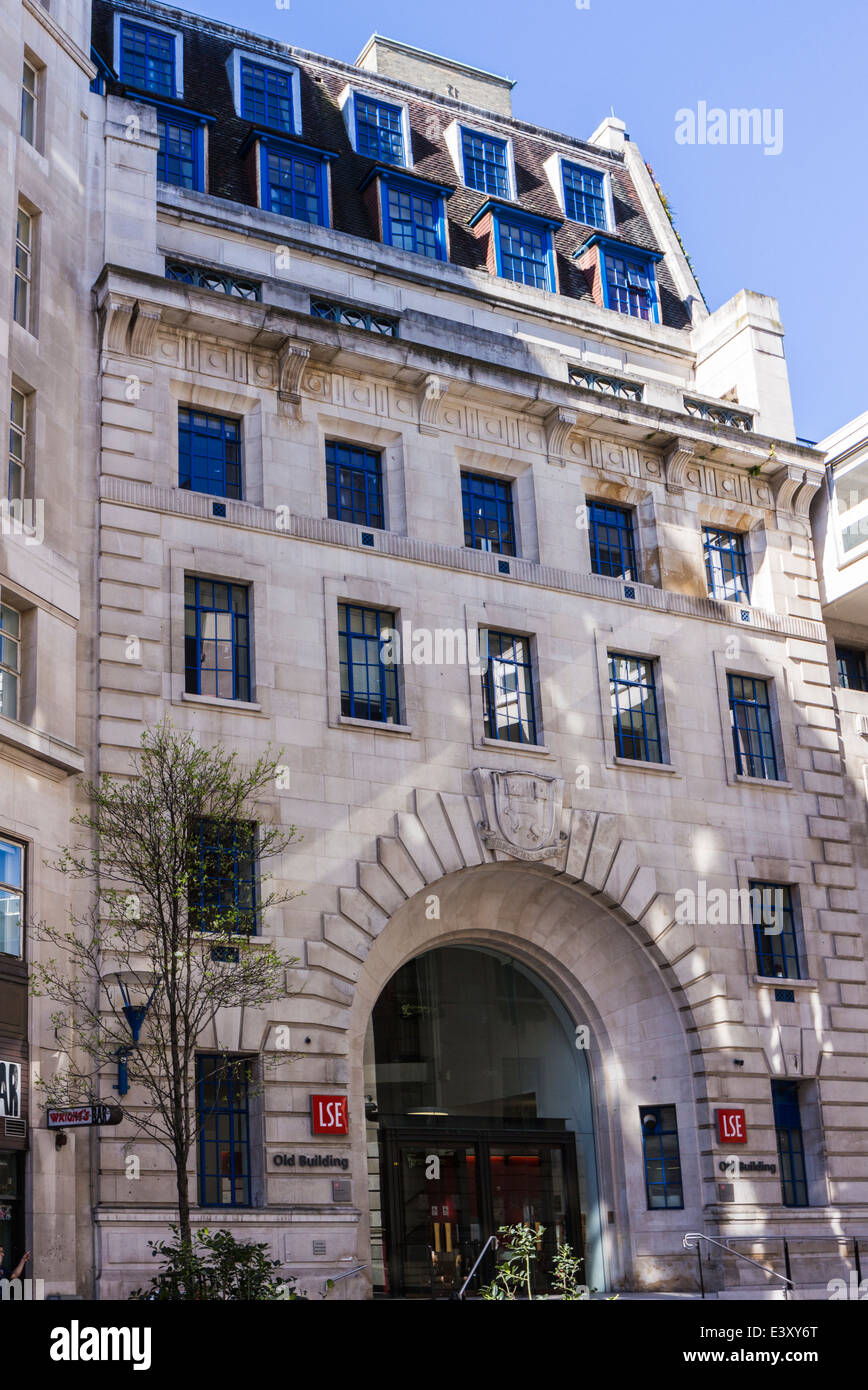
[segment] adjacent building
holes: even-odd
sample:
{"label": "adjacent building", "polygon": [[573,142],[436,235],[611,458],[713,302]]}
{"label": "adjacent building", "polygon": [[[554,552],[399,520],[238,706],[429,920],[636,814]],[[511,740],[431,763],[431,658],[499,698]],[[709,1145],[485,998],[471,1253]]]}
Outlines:
{"label": "adjacent building", "polygon": [[[266,1012],[224,1019],[197,1059],[203,1130],[190,1176],[198,1222],[269,1242],[286,1270],[335,1297],[448,1295],[460,1286],[496,1226],[525,1219],[540,1227],[540,1279],[561,1240],[580,1250],[595,1288],[763,1293],[781,1283],[731,1254],[740,1250],[815,1293],[858,1261],[868,1230],[864,1165],[868,1020],[859,875],[865,872],[866,795],[856,728],[848,726],[829,634],[847,646],[848,700],[858,686],[859,599],[815,564],[810,505],[826,486],[823,452],[796,440],[777,302],[747,291],[710,313],[648,167],[622,121],[609,116],[584,140],[514,118],[509,80],[375,35],[352,66],[146,0],[93,0],[92,69],[79,63],[86,157],[79,169],[87,237],[76,265],[93,297],[56,350],[86,367],[78,392],[77,507],[93,551],[68,549],[70,573],[99,586],[79,640],[79,742],[100,772],[126,773],[143,728],[163,718],[252,759],[270,744],[282,749],[282,777],[255,813],[301,832],[279,866],[279,886],[304,893],[283,909],[257,913],[257,867],[241,860],[226,894],[287,957],[287,998]],[[79,1170],[77,1292],[119,1297],[151,1273],[148,1244],[171,1224],[174,1180],[164,1153],[125,1124],[60,1155],[66,1182]],[[260,1071],[260,1086],[208,1087],[218,1041]],[[60,834],[69,783],[52,781]],[[0,830],[27,845],[12,805]]]}

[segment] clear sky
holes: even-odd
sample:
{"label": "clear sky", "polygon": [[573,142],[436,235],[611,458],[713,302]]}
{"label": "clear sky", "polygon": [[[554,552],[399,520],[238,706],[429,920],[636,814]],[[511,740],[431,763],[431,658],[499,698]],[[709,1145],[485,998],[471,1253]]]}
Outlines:
{"label": "clear sky", "polygon": [[[718,307],[743,286],[779,299],[798,435],[817,441],[868,407],[868,255],[865,250],[868,216],[868,7],[863,0],[578,0],[423,0],[287,0],[234,0],[186,0],[183,8],[352,63],[371,33],[378,32],[517,80],[513,98],[515,116],[585,139],[613,106],[665,191],[710,308]],[[756,108],[783,113],[767,131],[783,135],[781,153],[767,156],[761,145],[680,144],[675,140],[677,110],[698,108],[701,101],[710,109]]]}

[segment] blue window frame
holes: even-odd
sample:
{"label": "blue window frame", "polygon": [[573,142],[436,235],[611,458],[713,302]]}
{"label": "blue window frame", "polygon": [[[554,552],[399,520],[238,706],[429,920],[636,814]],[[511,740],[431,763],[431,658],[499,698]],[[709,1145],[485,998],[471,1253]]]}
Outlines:
{"label": "blue window frame", "polygon": [[737,774],[778,781],[778,763],[773,730],[769,689],[767,680],[730,674],[728,680],[730,710]]}
{"label": "blue window frame", "polygon": [[674,1104],[650,1107],[640,1107],[640,1122],[642,1134],[643,1156],[647,1206],[649,1210],[683,1208],[684,1204],[676,1112]]}
{"label": "blue window frame", "polygon": [[292,75],[243,58],[240,63],[240,112],[243,118],[292,133],[295,129],[293,108]]}
{"label": "blue window frame", "polygon": [[165,183],[204,192],[204,124],[202,120],[167,108],[158,108],[157,121],[159,144],[157,159],[157,179]]}
{"label": "blue window frame", "polygon": [[402,166],[406,165],[402,108],[357,93],[354,98],[356,149],[359,154],[386,163]]}
{"label": "blue window frame", "polygon": [[179,411],[179,486],[184,489],[237,500],[242,498],[242,471],[241,422],[230,418],[182,407]]}
{"label": "blue window frame", "polygon": [[803,1136],[801,1123],[798,1082],[783,1080],[773,1080],[771,1084],[774,1119],[779,1159],[783,1204],[788,1207],[807,1207],[809,1203]]}
{"label": "blue window frame", "polygon": [[868,691],[868,669],[866,669],[866,655],[864,651],[837,646],[836,655],[838,684],[843,688],[865,692]]}
{"label": "blue window frame", "polygon": [[604,270],[603,284],[606,307],[645,320],[658,321],[656,289],[654,272],[650,261],[607,252],[603,254]]}
{"label": "blue window frame", "polygon": [[628,509],[597,501],[589,501],[587,505],[589,536],[592,572],[609,577],[637,581],[638,577],[634,542],[632,512]]}
{"label": "blue window frame", "polygon": [[628,759],[647,762],[662,762],[663,758],[653,661],[638,657],[619,653],[609,653],[610,692],[616,755]]}
{"label": "blue window frame", "polygon": [[381,195],[384,242],[433,259],[446,260],[446,233],[443,191],[439,186],[406,180],[398,180],[381,174]]}
{"label": "blue window frame", "polygon": [[189,576],[185,576],[185,688],[188,693],[244,701],[251,699],[249,586]]}
{"label": "blue window frame", "polygon": [[5,838],[0,838],[0,955],[20,957],[22,953],[22,928],[24,920],[24,846]]}
{"label": "blue window frame", "polygon": [[505,741],[526,744],[538,744],[538,737],[533,686],[533,673],[529,638],[490,630],[487,634],[488,660],[482,678],[483,725],[485,737]]}
{"label": "blue window frame", "polygon": [[175,35],[122,19],[120,23],[120,81],[133,87],[160,95],[172,97],[176,95],[176,39]]}
{"label": "blue window frame", "polygon": [[712,597],[738,603],[748,603],[750,597],[743,534],[715,527],[703,527],[704,555],[709,593]]}
{"label": "blue window frame", "polygon": [[505,198],[510,197],[510,182],[506,141],[468,129],[462,129],[462,144],[465,186],[484,193]]}
{"label": "blue window frame", "polygon": [[326,471],[328,515],[332,518],[383,529],[384,521],[381,453],[334,441],[326,441]]}
{"label": "blue window frame", "polygon": [[199,1205],[206,1207],[235,1207],[251,1205],[250,1120],[249,1112],[250,1060],[239,1056],[198,1054],[196,1061],[196,1085],[199,1173]]}
{"label": "blue window frame", "polygon": [[516,551],[511,484],[485,475],[462,473],[461,480],[465,546],[496,553],[515,555]]}
{"label": "blue window frame", "polygon": [[193,836],[195,847],[188,894],[188,911],[191,925],[197,931],[252,935],[258,931],[257,827],[254,822],[201,819],[195,825]]}
{"label": "blue window frame", "polygon": [[605,175],[601,172],[563,161],[562,168],[563,172],[564,204],[567,218],[572,221],[604,230],[607,226],[605,190]]}
{"label": "blue window frame", "polygon": [[797,979],[802,978],[791,887],[785,884],[754,881],[750,884],[751,907],[758,973],[762,976]]}
{"label": "blue window frame", "polygon": [[302,146],[294,146],[260,138],[261,160],[260,166],[262,206],[270,211],[317,225],[328,226],[325,190],[325,165],[328,155]]}
{"label": "blue window frame", "polygon": [[342,714],[349,717],[399,725],[400,719],[397,666],[383,660],[384,631],[395,629],[395,613],[347,603],[338,603],[339,650]]}
{"label": "blue window frame", "polygon": [[498,274],[503,278],[547,290],[554,290],[554,274],[551,232],[547,226],[540,225],[512,214],[496,214]]}

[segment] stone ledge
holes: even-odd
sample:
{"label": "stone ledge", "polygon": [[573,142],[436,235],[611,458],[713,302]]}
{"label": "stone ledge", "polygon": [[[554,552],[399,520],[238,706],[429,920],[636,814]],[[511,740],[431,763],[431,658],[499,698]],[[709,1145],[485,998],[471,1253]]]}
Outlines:
{"label": "stone ledge", "polygon": [[[707,598],[684,595],[642,584],[628,584],[637,597],[624,598],[625,581],[560,569],[517,557],[509,557],[510,575],[498,573],[498,555],[456,546],[445,546],[387,532],[378,532],[375,553],[426,565],[487,576],[507,584],[515,583],[607,600],[640,610],[646,608],[742,629],[803,639],[827,646],[823,624]],[[137,508],[195,518],[225,529],[227,525],[352,549],[370,557],[372,548],[361,544],[361,531],[371,529],[336,520],[292,514],[287,527],[278,527],[274,511],[243,502],[226,501],[227,518],[215,521],[210,510],[213,497],[104,475],[100,479],[100,500]],[[741,620],[742,611],[750,613],[750,623]]]}

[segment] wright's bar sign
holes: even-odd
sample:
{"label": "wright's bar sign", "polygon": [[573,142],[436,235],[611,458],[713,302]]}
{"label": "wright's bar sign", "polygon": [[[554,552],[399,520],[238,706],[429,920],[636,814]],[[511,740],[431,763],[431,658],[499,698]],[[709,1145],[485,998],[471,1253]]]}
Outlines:
{"label": "wright's bar sign", "polygon": [[119,1106],[107,1104],[93,1104],[65,1109],[49,1109],[47,1113],[47,1121],[49,1129],[58,1129],[72,1127],[120,1124],[124,1114]]}

